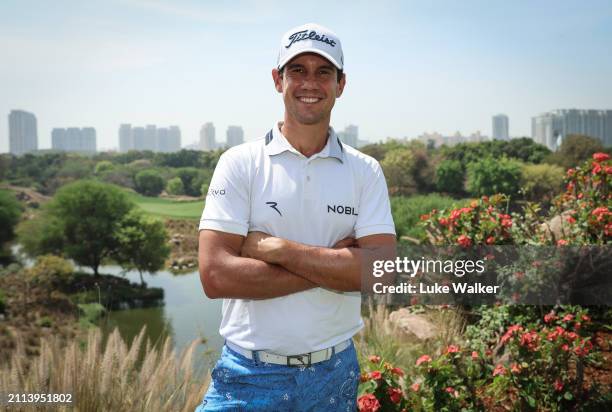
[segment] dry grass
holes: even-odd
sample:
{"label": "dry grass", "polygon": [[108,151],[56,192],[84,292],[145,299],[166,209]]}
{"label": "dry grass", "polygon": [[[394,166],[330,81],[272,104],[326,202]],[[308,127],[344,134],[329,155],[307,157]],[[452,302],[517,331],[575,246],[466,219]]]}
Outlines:
{"label": "dry grass", "polygon": [[[89,412],[104,411],[122,412],[153,411],[193,411],[201,401],[210,381],[210,376],[200,377],[193,374],[193,355],[199,340],[195,340],[177,358],[169,337],[159,349],[144,341],[145,331],[144,327],[129,347],[122,339],[117,329],[109,336],[104,349],[100,329],[93,328],[88,332],[87,341],[84,345],[75,340],[67,346],[62,346],[58,338],[42,339],[40,356],[33,358],[26,357],[24,344],[19,341],[11,360],[11,364],[0,368],[0,393],[73,393],[73,405],[52,409]],[[28,405],[20,410],[27,411],[40,410],[40,406]]]}
{"label": "dry grass", "polygon": [[463,341],[462,334],[465,328],[465,319],[455,310],[451,308],[446,309],[432,308],[426,309],[423,315],[431,321],[438,329],[438,335],[434,338],[426,340],[420,340],[414,336],[410,336],[400,332],[397,328],[389,319],[390,310],[385,305],[373,306],[370,302],[369,309],[369,315],[364,317],[365,326],[355,340],[361,366],[365,364],[369,355],[377,355],[406,371],[409,380],[417,358],[424,354],[432,355],[439,353],[451,343],[461,345]]}

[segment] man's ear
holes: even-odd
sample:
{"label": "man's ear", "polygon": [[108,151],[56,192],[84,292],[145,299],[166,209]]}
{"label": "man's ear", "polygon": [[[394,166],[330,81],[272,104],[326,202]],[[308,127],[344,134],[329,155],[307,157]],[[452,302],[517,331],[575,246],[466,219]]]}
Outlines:
{"label": "man's ear", "polygon": [[277,68],[273,68],[275,69],[272,69],[272,76],[274,83],[277,92],[282,93],[283,89],[282,80],[282,76],[280,72]]}
{"label": "man's ear", "polygon": [[337,85],[336,98],[338,98],[342,95],[346,82],[346,75],[347,74],[343,73],[341,78]]}

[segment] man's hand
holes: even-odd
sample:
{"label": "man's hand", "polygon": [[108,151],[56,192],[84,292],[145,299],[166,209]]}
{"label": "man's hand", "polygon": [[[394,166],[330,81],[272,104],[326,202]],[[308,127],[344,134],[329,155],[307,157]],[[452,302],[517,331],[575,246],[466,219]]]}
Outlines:
{"label": "man's hand", "polygon": [[286,240],[276,237],[271,236],[263,232],[254,231],[248,233],[241,250],[241,256],[260,260],[268,263],[275,264],[279,263]]}

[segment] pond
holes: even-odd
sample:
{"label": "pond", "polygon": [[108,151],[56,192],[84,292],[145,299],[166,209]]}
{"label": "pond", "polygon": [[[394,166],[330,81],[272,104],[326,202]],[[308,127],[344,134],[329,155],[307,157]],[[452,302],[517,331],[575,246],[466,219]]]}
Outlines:
{"label": "pond", "polygon": [[[206,297],[203,291],[197,270],[191,273],[176,275],[167,271],[161,271],[152,275],[148,274],[143,275],[145,281],[149,287],[158,287],[164,290],[164,306],[110,311],[100,321],[100,325],[105,336],[117,327],[125,341],[131,342],[143,326],[147,327],[146,335],[153,343],[163,341],[167,336],[171,337],[177,354],[184,349],[196,338],[205,342],[198,346],[196,360],[196,369],[209,368],[219,355],[223,340],[218,333],[221,317],[221,308],[222,300],[213,300]],[[100,273],[124,276],[132,282],[140,284],[140,277],[137,271],[124,272],[119,266],[105,266],[100,268]]]}

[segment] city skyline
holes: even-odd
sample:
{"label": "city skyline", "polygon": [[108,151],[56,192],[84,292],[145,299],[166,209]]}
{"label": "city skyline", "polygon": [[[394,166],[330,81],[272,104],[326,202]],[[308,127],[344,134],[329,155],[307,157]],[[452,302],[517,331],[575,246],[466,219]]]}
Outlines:
{"label": "city skyline", "polygon": [[[347,16],[342,4],[318,2],[298,17],[278,3],[243,1],[231,7],[211,2],[144,0],[115,0],[77,3],[67,1],[31,3],[9,0],[0,4],[0,54],[2,58],[0,65],[0,152],[8,152],[8,129],[6,113],[18,108],[37,114],[39,148],[51,148],[51,130],[58,125],[90,125],[96,128],[99,150],[117,148],[117,127],[121,124],[176,124],[181,128],[183,146],[199,142],[199,131],[204,122],[213,119],[219,132],[234,124],[242,125],[246,142],[262,136],[275,122],[282,119],[282,98],[274,91],[270,72],[277,58],[279,37],[290,27],[314,20],[338,32],[345,50],[347,85],[333,112],[332,123],[337,130],[358,122],[360,135],[371,141],[418,136],[435,131],[445,135],[474,133],[491,134],[491,116],[504,112],[512,122],[511,136],[531,136],[531,117],[563,108],[606,110],[612,108],[612,84],[606,74],[612,72],[612,58],[607,51],[612,35],[612,4],[601,0],[585,4],[576,1],[491,3],[485,1],[387,2],[373,6],[363,3],[351,4],[351,17]],[[323,6],[327,10],[324,16],[316,11]]]}

